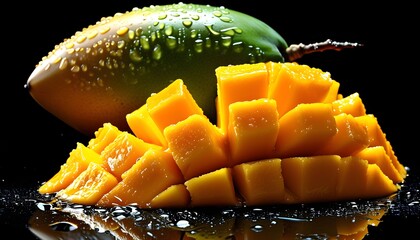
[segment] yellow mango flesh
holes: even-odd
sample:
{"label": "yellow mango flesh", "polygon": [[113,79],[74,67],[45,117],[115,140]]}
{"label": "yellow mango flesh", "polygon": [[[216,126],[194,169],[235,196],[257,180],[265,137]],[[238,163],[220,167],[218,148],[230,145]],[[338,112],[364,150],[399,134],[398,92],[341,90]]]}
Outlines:
{"label": "yellow mango flesh", "polygon": [[91,149],[100,154],[105,148],[108,145],[122,132],[116,127],[109,123],[104,123],[102,127],[100,128],[94,133],[95,137],[91,139],[88,143],[87,148]]}
{"label": "yellow mango flesh", "polygon": [[98,153],[91,149],[86,147],[81,143],[77,143],[77,147],[71,151],[67,160],[64,164],[60,166],[60,169],[53,177],[43,184],[41,186],[38,190],[41,194],[52,193],[56,192],[65,188],[73,182],[88,166],[90,162],[94,162],[100,164],[107,169],[107,163],[102,159]]}
{"label": "yellow mango flesh", "polygon": [[332,106],[334,114],[337,115],[341,113],[345,113],[350,114],[355,117],[360,116],[366,115],[366,109],[364,104],[358,93],[354,93],[350,95],[336,100],[332,102]]}
{"label": "yellow mango flesh", "polygon": [[81,173],[71,184],[57,193],[58,197],[67,201],[79,204],[91,205],[95,205],[102,196],[110,191],[114,186],[118,184],[118,179],[98,164],[91,162],[86,170]]}
{"label": "yellow mango flesh", "polygon": [[267,97],[268,85],[268,74],[266,66],[264,63],[259,63],[255,64],[247,64],[231,66],[222,66],[216,69],[215,72],[217,79],[217,91],[218,95],[217,100],[218,101],[217,105],[218,121],[217,126],[221,128],[222,131],[226,131],[229,117],[229,105],[234,102],[252,100]]}
{"label": "yellow mango flesh", "polygon": [[177,79],[166,87],[166,88],[155,94],[153,94],[146,100],[146,104],[148,112],[150,116],[162,133],[167,126],[176,123],[184,119],[193,114],[198,114],[203,115],[203,111],[197,104],[188,90],[186,86],[181,79]]}
{"label": "yellow mango flesh", "polygon": [[123,132],[117,136],[101,153],[101,157],[106,160],[109,166],[110,170],[116,177],[120,179],[122,174],[129,169],[136,161],[140,157],[148,150],[152,148],[157,149],[161,147],[159,146],[147,143],[131,134],[127,132]]}
{"label": "yellow mango flesh", "polygon": [[314,152],[318,155],[331,155],[336,154],[342,156],[348,156],[353,155],[369,146],[369,140],[367,128],[354,118],[351,114],[342,113],[334,116],[336,124],[337,130],[336,134],[331,138],[319,149]]}
{"label": "yellow mango flesh", "polygon": [[125,174],[124,178],[112,189],[99,200],[97,204],[101,206],[127,205],[131,203],[135,203],[140,207],[144,208],[149,207],[149,203],[153,198],[171,185],[183,183],[184,181],[183,177],[171,154],[158,149],[149,149]]}
{"label": "yellow mango flesh", "polygon": [[390,155],[387,155],[385,150],[383,146],[376,146],[372,147],[366,148],[359,152],[354,155],[357,156],[363,159],[365,159],[371,164],[375,164],[379,166],[382,172],[388,176],[395,184],[398,183],[402,182],[404,178],[404,176],[400,174],[398,170],[394,165],[392,161],[389,156]]}
{"label": "yellow mango flesh", "polygon": [[[135,204],[142,208],[174,208],[216,206],[251,206],[275,204],[293,204],[383,197],[396,192],[407,175],[406,169],[399,161],[374,115],[368,114],[360,97],[357,93],[346,96],[338,93],[339,83],[331,79],[329,73],[305,65],[270,62],[219,67],[216,71],[218,90],[217,102],[218,121],[216,125],[210,122],[196,103],[181,79],[177,79],[161,91],[151,95],[144,105],[126,116],[133,134],[121,131],[107,122],[95,134],[86,147],[79,143],[58,173],[38,188],[40,193],[57,193],[57,197],[70,201],[107,207],[118,205]],[[255,235],[251,234],[239,235],[249,239]]]}
{"label": "yellow mango flesh", "polygon": [[230,145],[231,161],[230,165],[233,166],[241,163],[268,158],[274,155],[275,146],[277,139],[277,135],[279,127],[278,119],[279,117],[276,108],[276,103],[274,100],[265,98],[256,100],[239,102],[234,103],[229,106],[229,122],[227,130],[227,134]]}
{"label": "yellow mango flesh", "polygon": [[221,169],[211,172],[202,175],[188,180],[184,183],[191,196],[191,206],[195,207],[204,206],[234,206],[238,205],[238,200],[235,193],[235,190],[232,178],[232,170],[229,168],[221,168]]}
{"label": "yellow mango flesh", "polygon": [[296,63],[284,63],[280,69],[279,69],[277,74],[273,74],[274,79],[270,79],[270,87],[268,97],[276,100],[280,117],[301,103],[313,103],[317,102],[326,103],[330,103],[336,99],[339,83],[333,80],[328,72],[324,72],[319,69],[310,67],[306,65],[300,65]]}
{"label": "yellow mango flesh", "polygon": [[240,164],[233,167],[233,174],[235,185],[244,199],[247,206],[252,206],[272,204],[279,204],[285,202],[285,195],[284,186],[281,163],[281,159],[268,159]]}
{"label": "yellow mango flesh", "polygon": [[305,157],[283,158],[281,164],[285,188],[289,189],[295,197],[295,201],[304,202],[312,202],[331,201],[336,199],[336,189],[339,176],[339,172],[341,157],[337,155],[325,155],[327,156]]}
{"label": "yellow mango flesh", "polygon": [[337,132],[335,119],[332,111],[331,104],[323,103],[310,103],[306,104],[300,104],[279,118],[279,127],[278,136],[276,144],[276,155],[281,158],[303,156],[312,156],[321,147],[327,143]]}
{"label": "yellow mango flesh", "polygon": [[177,185],[172,185],[157,195],[150,201],[150,205],[148,205],[152,208],[186,208],[189,206],[190,202],[190,195],[184,184],[175,184]]}
{"label": "yellow mango flesh", "polygon": [[185,180],[228,166],[228,157],[226,149],[226,140],[222,133],[203,115],[192,115],[185,120],[173,125],[167,127],[164,132],[165,137],[167,140],[169,149],[171,149],[172,154],[183,175]]}
{"label": "yellow mango flesh", "polygon": [[162,146],[166,146],[166,141],[161,131],[151,117],[148,111],[147,103],[136,110],[126,115],[126,118],[128,125],[136,137],[148,143],[152,143],[153,144]]}

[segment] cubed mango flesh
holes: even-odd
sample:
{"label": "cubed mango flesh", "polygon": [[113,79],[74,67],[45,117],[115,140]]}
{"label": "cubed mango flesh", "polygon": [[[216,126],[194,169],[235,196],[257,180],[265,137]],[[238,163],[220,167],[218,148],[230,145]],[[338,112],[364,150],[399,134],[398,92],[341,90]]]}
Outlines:
{"label": "cubed mango flesh", "polygon": [[88,166],[90,162],[94,162],[99,164],[108,170],[108,166],[105,160],[98,153],[91,149],[87,147],[83,144],[78,142],[76,148],[71,151],[67,160],[64,164],[61,165],[59,171],[51,178],[46,182],[41,185],[38,190],[41,194],[54,193],[65,188],[73,182]]}
{"label": "cubed mango flesh", "polygon": [[161,146],[156,145],[144,142],[144,141],[136,137],[132,134],[127,132],[123,132],[117,136],[101,153],[101,157],[106,160],[109,166],[111,172],[119,179],[124,172],[131,168],[132,165],[148,150],[152,148],[157,149],[161,148]]}
{"label": "cubed mango flesh", "polygon": [[335,120],[337,129],[337,133],[328,140],[324,145],[314,152],[317,155],[331,155],[335,154],[339,155],[343,157],[353,155],[369,146],[369,138],[367,128],[358,121],[351,115],[346,113],[342,113],[337,115],[333,115]]}
{"label": "cubed mango flesh", "polygon": [[124,175],[124,178],[112,189],[99,200],[97,204],[100,206],[104,206],[108,207],[118,205],[122,205],[135,204],[140,207],[145,208],[149,208],[151,200],[164,190],[173,185],[182,184],[184,181],[182,174],[175,162],[171,154],[160,149],[151,148],[139,159],[135,163]]}
{"label": "cubed mango flesh", "polygon": [[277,102],[278,112],[280,117],[301,103],[313,103],[317,102],[326,103],[330,103],[337,98],[339,83],[332,79],[329,72],[325,72],[317,68],[313,68],[305,65],[294,63],[277,63],[283,65],[277,74],[273,74],[272,77],[277,77],[274,79],[270,79],[270,84],[268,94],[268,98],[272,98]]}
{"label": "cubed mango flesh", "polygon": [[267,97],[268,89],[268,72],[265,63],[257,63],[255,64],[245,64],[229,66],[221,66],[215,69],[217,81],[218,121],[217,126],[221,128],[225,132],[227,128],[229,116],[229,105],[234,102],[252,100]]}
{"label": "cubed mango flesh", "polygon": [[169,148],[185,179],[186,180],[228,166],[228,157],[226,141],[225,137],[216,126],[211,123],[208,118],[202,115],[193,114],[186,119],[175,124],[167,127],[164,132],[164,135],[167,140]]}
{"label": "cubed mango flesh", "polygon": [[165,88],[159,92],[151,95],[146,101],[147,110],[150,116],[153,120],[162,133],[167,126],[176,123],[187,118],[189,115],[196,114],[203,115],[203,111],[198,105],[187,88],[182,79],[177,79],[171,83]]}
{"label": "cubed mango flesh", "polygon": [[217,170],[192,178],[188,180],[184,183],[191,196],[191,207],[214,206],[237,206],[239,203],[235,190],[232,177],[232,168],[222,168]]}
{"label": "cubed mango flesh", "polygon": [[149,206],[154,209],[159,208],[185,208],[189,207],[190,201],[190,195],[184,184],[177,184],[169,187],[154,197],[150,202]]}
{"label": "cubed mango flesh", "polygon": [[336,134],[337,130],[335,119],[332,110],[331,104],[325,103],[309,103],[305,104],[300,104],[279,118],[279,127],[278,136],[276,144],[276,156],[282,158],[304,156],[312,156],[321,147],[322,147]]}
{"label": "cubed mango flesh", "polygon": [[141,105],[141,107],[126,115],[126,118],[128,125],[136,137],[146,142],[161,146],[166,147],[166,141],[163,135],[163,133],[158,127],[151,117],[148,111],[147,104]]}
{"label": "cubed mango flesh", "polygon": [[57,193],[57,196],[62,199],[70,202],[78,204],[91,205],[95,205],[103,195],[109,192],[112,188],[118,184],[118,181],[119,180],[97,163],[91,162],[88,166],[86,170],[79,174],[75,180],[68,186]]}
{"label": "cubed mango flesh", "polygon": [[[141,208],[176,208],[218,206],[251,206],[277,204],[293,204],[383,197],[398,191],[407,174],[406,169],[398,160],[391,145],[374,115],[368,114],[358,92],[344,97],[338,90],[340,84],[331,78],[330,74],[319,69],[295,63],[263,63],[221,66],[215,70],[218,90],[216,99],[217,123],[212,123],[197,104],[181,79],[176,79],[159,92],[152,94],[143,106],[125,116],[132,133],[121,131],[110,123],[106,123],[97,131],[87,147],[79,142],[58,173],[38,189],[41,194],[57,192],[57,197],[70,202],[108,207],[135,204]],[[227,236],[250,239],[258,236],[252,233],[237,234],[227,230]],[[351,237],[353,230],[342,230]],[[202,236],[198,234],[193,236],[185,235],[185,239]],[[127,219],[120,224],[132,224]],[[121,231],[122,237],[128,236]],[[356,234],[365,234],[362,230]]]}
{"label": "cubed mango flesh", "polygon": [[110,123],[104,123],[102,127],[100,128],[94,133],[95,137],[89,140],[87,147],[91,149],[100,154],[104,148],[116,138],[121,132],[118,128]]}
{"label": "cubed mango flesh", "polygon": [[336,100],[332,102],[332,106],[334,114],[337,115],[341,113],[345,113],[350,114],[355,117],[360,116],[366,115],[366,109],[364,104],[358,93],[357,92]]}
{"label": "cubed mango flesh", "polygon": [[394,183],[395,184],[403,182],[404,178],[397,169],[392,162],[391,158],[389,156],[386,152],[385,148],[382,146],[376,146],[372,147],[366,148],[359,152],[353,155],[367,160],[370,164],[375,164],[379,166],[382,172],[390,178]]}
{"label": "cubed mango flesh", "polygon": [[267,205],[280,204],[285,202],[285,195],[284,186],[281,163],[281,159],[276,158],[274,159],[267,159],[239,164],[232,168],[234,182],[237,190],[244,199],[247,206]]}
{"label": "cubed mango flesh", "polygon": [[229,121],[227,131],[227,135],[230,146],[231,159],[230,166],[233,166],[241,163],[269,158],[275,154],[275,147],[279,125],[278,121],[279,119],[275,100],[263,98],[262,99],[232,103],[229,107]]}
{"label": "cubed mango flesh", "polygon": [[296,157],[282,159],[281,164],[285,188],[289,189],[294,195],[298,201],[303,203],[314,202],[322,202],[336,200],[336,192],[337,184],[340,173],[341,156],[335,155],[326,155],[324,156]]}

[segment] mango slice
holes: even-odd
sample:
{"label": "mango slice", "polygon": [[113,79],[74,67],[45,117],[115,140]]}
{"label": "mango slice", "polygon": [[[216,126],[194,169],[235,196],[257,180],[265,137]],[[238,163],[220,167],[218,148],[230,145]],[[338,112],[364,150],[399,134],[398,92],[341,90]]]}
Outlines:
{"label": "mango slice", "polygon": [[[125,116],[132,132],[121,131],[107,122],[103,124],[86,146],[79,142],[57,174],[37,189],[42,194],[55,193],[58,198],[71,202],[106,207],[134,204],[141,208],[177,208],[219,206],[250,206],[356,200],[388,196],[399,190],[407,175],[407,170],[397,157],[375,115],[366,112],[366,107],[358,93],[344,96],[338,92],[340,84],[331,78],[330,74],[319,69],[295,63],[264,63],[223,66],[216,69],[218,95],[215,100],[218,114],[217,123],[212,123],[195,101],[182,79],[176,79],[159,92],[152,94],[143,106]],[[251,233],[243,237],[252,237]]]}

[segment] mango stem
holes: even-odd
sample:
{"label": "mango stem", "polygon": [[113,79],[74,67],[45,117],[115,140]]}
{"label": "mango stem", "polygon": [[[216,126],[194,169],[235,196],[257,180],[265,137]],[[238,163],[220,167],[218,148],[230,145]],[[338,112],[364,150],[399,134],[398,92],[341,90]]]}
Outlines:
{"label": "mango stem", "polygon": [[352,48],[359,47],[363,46],[363,44],[357,43],[345,42],[341,42],[333,41],[329,39],[325,40],[327,41],[309,44],[293,44],[291,45],[286,49],[287,59],[290,62],[294,61],[304,56],[305,55],[310,54],[316,52],[322,52],[326,50],[334,50],[339,51],[346,48]]}

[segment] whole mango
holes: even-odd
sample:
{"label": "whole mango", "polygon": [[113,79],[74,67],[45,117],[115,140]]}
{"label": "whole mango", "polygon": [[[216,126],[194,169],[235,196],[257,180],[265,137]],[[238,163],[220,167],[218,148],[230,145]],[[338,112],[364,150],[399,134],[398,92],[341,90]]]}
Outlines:
{"label": "whole mango", "polygon": [[78,131],[90,135],[104,123],[109,122],[123,130],[129,129],[126,122],[125,115],[142,105],[151,94],[158,92],[177,79],[182,79],[199,105],[213,122],[216,116],[215,99],[217,93],[215,70],[218,66],[234,64],[272,61],[279,62],[290,61],[312,51],[321,51],[327,49],[339,49],[359,45],[350,43],[337,43],[328,40],[318,45],[288,45],[281,35],[265,23],[249,15],[223,7],[193,4],[178,3],[167,5],[159,5],[141,8],[135,8],[130,11],[103,18],[95,24],[87,27],[60,43],[45,57],[39,62],[25,85],[34,99],[45,109]]}

